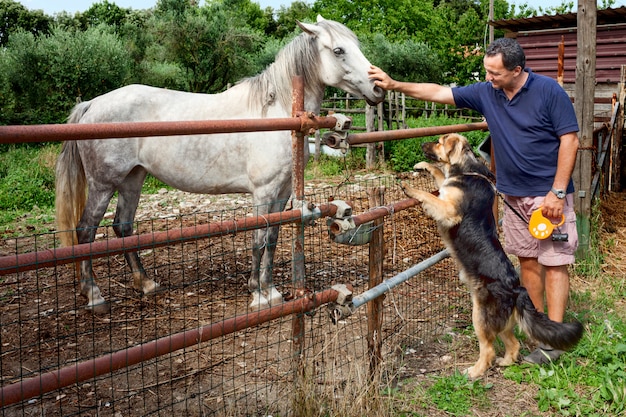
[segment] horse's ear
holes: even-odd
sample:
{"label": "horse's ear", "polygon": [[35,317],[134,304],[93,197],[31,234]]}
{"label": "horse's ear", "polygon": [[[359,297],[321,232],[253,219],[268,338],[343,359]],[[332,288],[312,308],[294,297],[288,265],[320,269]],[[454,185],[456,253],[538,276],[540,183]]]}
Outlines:
{"label": "horse's ear", "polygon": [[317,22],[321,22],[321,21],[325,20],[319,13],[317,16]]}
{"label": "horse's ear", "polygon": [[317,36],[317,35],[319,31],[318,27],[313,24],[309,24],[301,22],[297,20],[296,21],[297,25],[306,33],[313,36]]}

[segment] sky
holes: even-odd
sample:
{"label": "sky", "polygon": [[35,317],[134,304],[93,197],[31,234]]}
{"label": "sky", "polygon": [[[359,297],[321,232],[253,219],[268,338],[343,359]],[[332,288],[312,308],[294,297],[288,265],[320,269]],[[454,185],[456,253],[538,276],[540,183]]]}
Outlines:
{"label": "sky", "polygon": [[[66,11],[72,14],[78,11],[83,12],[89,8],[92,4],[100,2],[99,0],[20,0],[20,2],[29,9],[42,9],[47,15],[52,15],[57,12]],[[147,9],[155,6],[157,0],[108,0],[112,3],[114,3],[121,7],[137,9]],[[563,0],[509,0],[509,3],[520,4],[526,3],[530,6],[536,8],[540,6],[544,8],[560,6]],[[282,6],[289,6],[293,0],[251,0],[258,3],[262,8],[271,7],[277,11]],[[620,7],[626,5],[626,0],[616,0],[614,7]],[[574,0],[574,12],[578,1]],[[308,1],[310,5],[314,1]]]}

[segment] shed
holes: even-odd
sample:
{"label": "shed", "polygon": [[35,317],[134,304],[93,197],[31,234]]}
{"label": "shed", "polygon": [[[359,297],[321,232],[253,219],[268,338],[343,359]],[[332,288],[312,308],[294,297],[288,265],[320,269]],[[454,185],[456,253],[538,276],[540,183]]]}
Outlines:
{"label": "shed", "polygon": [[[505,36],[516,38],[525,51],[527,59],[527,66],[537,73],[558,79],[558,66],[559,44],[563,43],[564,47],[562,80],[564,88],[574,100],[576,73],[577,35],[577,13],[572,13],[500,20],[489,22],[493,27],[505,31]],[[596,43],[596,67],[595,120],[597,124],[610,121],[611,103],[614,93],[618,98],[621,86],[622,66],[626,66],[626,7],[597,10]]]}

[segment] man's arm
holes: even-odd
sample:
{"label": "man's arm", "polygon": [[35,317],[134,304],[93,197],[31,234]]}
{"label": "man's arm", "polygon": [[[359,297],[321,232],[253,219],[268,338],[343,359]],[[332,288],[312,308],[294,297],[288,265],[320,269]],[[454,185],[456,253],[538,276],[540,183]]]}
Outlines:
{"label": "man's arm", "polygon": [[[552,188],[566,190],[572,175],[576,161],[579,144],[579,139],[576,131],[562,135],[560,138],[560,145],[558,155],[557,168]],[[563,213],[564,201],[559,199],[550,191],[545,198],[544,205],[542,212],[546,217],[553,219],[557,219],[561,217]]]}
{"label": "man's arm", "polygon": [[432,83],[414,83],[397,81],[393,79],[381,69],[372,65],[369,71],[369,78],[374,80],[375,85],[386,90],[394,90],[405,94],[417,99],[445,104],[455,105],[454,99],[451,88]]}

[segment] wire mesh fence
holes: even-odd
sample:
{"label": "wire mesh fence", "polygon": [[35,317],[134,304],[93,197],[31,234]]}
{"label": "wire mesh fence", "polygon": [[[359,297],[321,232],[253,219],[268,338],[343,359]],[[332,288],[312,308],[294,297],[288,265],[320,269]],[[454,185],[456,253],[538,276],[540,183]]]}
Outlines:
{"label": "wire mesh fence", "polygon": [[[158,294],[143,296],[132,287],[132,277],[122,254],[93,260],[98,284],[112,305],[109,314],[95,314],[85,309],[74,265],[62,265],[0,276],[0,375],[3,388],[45,373],[183,331],[248,313],[250,300],[247,283],[250,273],[251,231],[144,250],[140,253],[146,272],[162,286]],[[93,415],[113,416],[144,415],[218,416],[295,415],[298,382],[305,376],[307,390],[330,394],[337,398],[352,385],[369,381],[369,360],[365,307],[333,325],[324,306],[304,315],[305,330],[300,352],[294,353],[291,317],[286,317],[188,347],[1,408],[2,416],[44,415],[49,416]],[[460,285],[454,263],[448,258],[385,295],[381,336],[385,369],[391,376],[397,370],[407,349],[418,350],[455,322],[470,322],[470,303],[465,289]],[[339,283],[352,285],[355,295],[368,289],[369,245],[345,245],[331,242],[324,218],[312,226],[304,227],[306,292],[319,292]],[[384,278],[388,278],[444,249],[433,222],[418,207],[390,214],[384,219]],[[371,209],[367,190],[385,187],[385,204],[406,198],[392,176],[367,176],[336,184],[307,184],[306,200],[319,204],[336,198],[352,202],[355,215]],[[162,216],[140,215],[136,225],[137,233],[151,233],[256,215],[244,198],[230,200],[228,204],[213,203],[214,210],[194,210]],[[287,300],[296,295],[292,283],[292,247],[301,225],[287,224],[281,227],[273,271],[274,283]],[[0,247],[3,257],[55,248],[58,242],[54,233],[3,240]],[[435,189],[429,178],[406,176],[419,188]],[[109,223],[99,228],[97,242],[115,237]],[[152,198],[154,207],[160,204],[157,196]]]}

